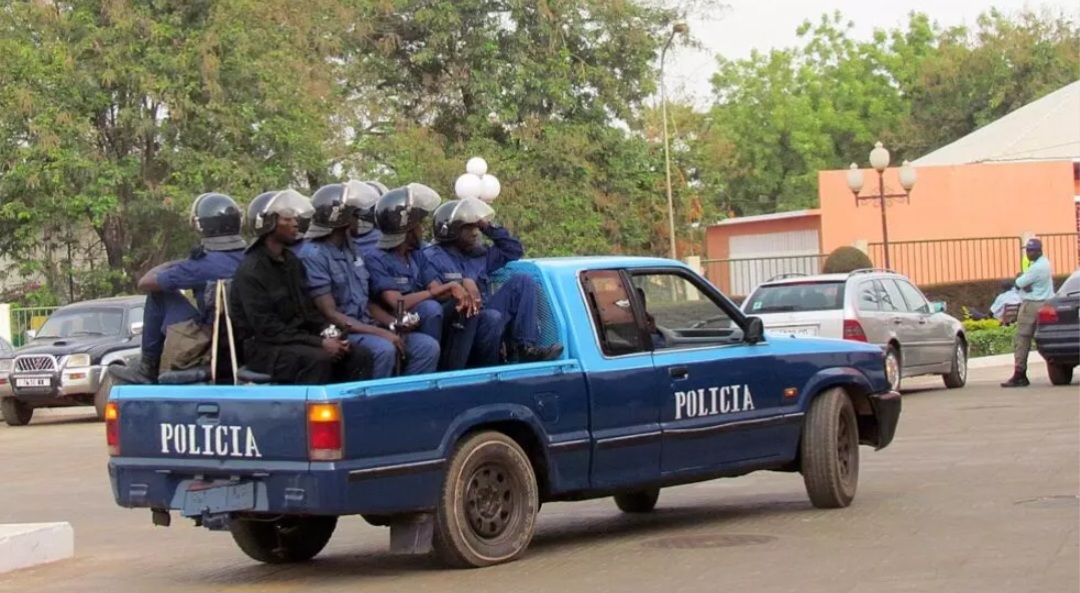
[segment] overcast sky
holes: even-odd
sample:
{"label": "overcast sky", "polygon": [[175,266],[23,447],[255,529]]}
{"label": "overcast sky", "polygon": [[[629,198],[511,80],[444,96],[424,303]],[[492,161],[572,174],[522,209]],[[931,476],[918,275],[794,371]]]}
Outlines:
{"label": "overcast sky", "polygon": [[1055,11],[1063,11],[1075,18],[1080,18],[1080,1],[1076,0],[770,0],[725,0],[731,9],[714,21],[690,20],[691,31],[708,46],[711,54],[680,49],[668,57],[667,83],[673,97],[692,98],[699,104],[708,100],[710,89],[709,80],[715,69],[715,53],[730,58],[748,57],[752,49],[766,50],[794,45],[798,42],[795,32],[799,24],[806,18],[816,22],[822,13],[840,10],[845,17],[855,22],[855,36],[868,39],[874,28],[893,28],[906,22],[909,11],[924,12],[943,26],[962,24],[974,25],[978,14],[994,6],[1005,13],[1029,7],[1036,10],[1045,7]]}

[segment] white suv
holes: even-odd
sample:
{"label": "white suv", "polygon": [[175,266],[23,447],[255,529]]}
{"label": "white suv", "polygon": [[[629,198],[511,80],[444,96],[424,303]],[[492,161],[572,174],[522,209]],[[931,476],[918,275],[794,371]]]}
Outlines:
{"label": "white suv", "polygon": [[742,302],[742,309],[747,315],[760,316],[768,333],[853,340],[876,344],[886,351],[886,366],[893,389],[899,389],[902,378],[930,374],[942,375],[947,388],[960,388],[966,383],[968,346],[962,323],[946,313],[944,303],[929,302],[920,290],[903,275],[888,270],[866,269],[843,274],[802,275],[786,274],[761,284]]}

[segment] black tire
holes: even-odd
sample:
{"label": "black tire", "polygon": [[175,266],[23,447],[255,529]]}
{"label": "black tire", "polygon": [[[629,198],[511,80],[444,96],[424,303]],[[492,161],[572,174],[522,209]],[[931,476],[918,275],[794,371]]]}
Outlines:
{"label": "black tire", "polygon": [[810,409],[806,417],[801,438],[801,468],[807,493],[813,505],[818,508],[841,508],[849,506],[856,494],[859,473],[858,426],[854,407],[850,399],[842,388],[832,388],[819,395],[811,402]]}
{"label": "black tire", "polygon": [[894,345],[889,344],[886,351],[886,365],[887,373],[890,366],[890,358],[895,359],[895,380],[890,379],[890,390],[899,391],[902,384],[903,362],[902,357],[898,349]]}
{"label": "black tire", "polygon": [[23,426],[29,424],[32,419],[34,412],[34,408],[12,397],[0,398],[0,411],[6,424],[10,426]]}
{"label": "black tire", "polygon": [[1070,385],[1072,381],[1075,368],[1071,365],[1057,364],[1047,362],[1047,370],[1048,376],[1052,384],[1056,386]]}
{"label": "black tire", "polygon": [[660,488],[653,488],[647,490],[615,494],[614,499],[617,506],[622,512],[629,513],[649,513],[655,508],[660,492]]}
{"label": "black tire", "polygon": [[477,568],[513,561],[523,554],[533,538],[539,504],[538,488],[534,470],[527,455],[513,439],[499,432],[485,431],[470,436],[457,445],[444,480],[435,518],[433,545],[435,554],[446,565],[457,568]]}
{"label": "black tire", "polygon": [[275,519],[263,519],[252,517],[235,517],[230,522],[230,531],[235,542],[244,553],[254,560],[268,564],[281,564],[305,562],[312,559],[322,551],[333,535],[338,520],[337,516],[286,516]]}
{"label": "black tire", "polygon": [[948,374],[943,375],[943,380],[946,387],[950,389],[962,388],[966,385],[967,373],[967,350],[965,342],[958,337],[954,344],[952,358],[951,368]]}
{"label": "black tire", "polygon": [[105,421],[105,410],[111,388],[113,384],[112,374],[108,370],[112,367],[106,367],[102,372],[99,381],[99,387],[94,397],[94,404],[98,421]]}

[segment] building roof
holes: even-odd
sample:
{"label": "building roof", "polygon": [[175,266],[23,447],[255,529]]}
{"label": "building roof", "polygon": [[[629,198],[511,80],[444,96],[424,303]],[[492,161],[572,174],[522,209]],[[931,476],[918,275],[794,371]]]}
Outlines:
{"label": "building roof", "polygon": [[802,210],[750,216],[734,217],[719,221],[711,226],[724,226],[744,224],[805,217],[816,216],[820,216],[820,210],[816,209]]}
{"label": "building roof", "polygon": [[1018,109],[956,141],[938,149],[912,162],[917,166],[946,166],[979,163],[1035,161],[1080,160],[1080,79]]}

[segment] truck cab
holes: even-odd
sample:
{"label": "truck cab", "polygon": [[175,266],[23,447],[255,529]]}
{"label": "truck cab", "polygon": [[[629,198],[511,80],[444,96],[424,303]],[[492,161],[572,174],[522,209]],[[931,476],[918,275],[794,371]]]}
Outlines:
{"label": "truck cab", "polygon": [[612,497],[623,512],[651,512],[665,487],[768,470],[802,473],[811,503],[822,508],[847,507],[856,495],[860,444],[880,449],[892,442],[900,412],[899,394],[888,389],[882,350],[871,345],[834,340],[769,336],[713,285],[682,263],[659,258],[589,257],[524,260],[511,263],[495,279],[496,286],[514,273],[534,276],[540,295],[538,320],[542,344],[560,342],[567,346],[558,360],[332,385],[114,386],[106,411],[109,475],[118,505],[149,509],[155,524],[169,525],[174,511],[206,528],[230,531],[241,550],[258,561],[273,563],[307,560],[321,552],[342,516],[360,515],[371,524],[390,526],[392,551],[436,554],[450,566],[479,567],[514,560],[524,554],[535,530],[536,514],[542,503]]}

